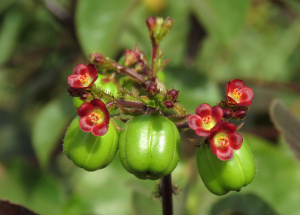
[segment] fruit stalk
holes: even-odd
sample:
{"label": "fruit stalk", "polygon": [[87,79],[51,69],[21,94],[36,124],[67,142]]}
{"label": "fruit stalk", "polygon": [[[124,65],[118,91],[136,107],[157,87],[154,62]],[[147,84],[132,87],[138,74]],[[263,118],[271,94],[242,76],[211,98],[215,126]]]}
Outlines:
{"label": "fruit stalk", "polygon": [[165,176],[160,179],[160,192],[162,199],[162,201],[163,215],[173,215],[173,207],[172,198],[173,190],[172,185],[171,174],[170,174],[166,176]]}

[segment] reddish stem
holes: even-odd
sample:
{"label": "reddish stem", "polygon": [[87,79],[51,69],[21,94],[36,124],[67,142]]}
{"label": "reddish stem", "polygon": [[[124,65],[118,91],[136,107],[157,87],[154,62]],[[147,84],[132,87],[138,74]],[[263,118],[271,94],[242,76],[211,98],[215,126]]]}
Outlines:
{"label": "reddish stem", "polygon": [[153,39],[152,42],[152,55],[151,64],[150,75],[150,79],[153,81],[155,81],[156,77],[156,71],[154,71],[154,62],[156,58],[159,45],[155,42],[155,39]]}
{"label": "reddish stem", "polygon": [[162,197],[162,201],[163,215],[173,215],[173,207],[172,198],[173,190],[171,178],[171,174],[168,175],[163,177],[162,177],[160,181],[160,192]]}
{"label": "reddish stem", "polygon": [[135,72],[134,71],[134,70],[130,68],[124,67],[118,64],[114,64],[115,68],[119,71],[124,74],[126,74],[130,76],[135,79],[142,84],[146,83],[145,82],[145,80],[143,76]]}
{"label": "reddish stem", "polygon": [[140,108],[145,109],[148,107],[141,102],[126,101],[115,98],[115,102],[116,101],[118,105],[125,107],[134,108]]}

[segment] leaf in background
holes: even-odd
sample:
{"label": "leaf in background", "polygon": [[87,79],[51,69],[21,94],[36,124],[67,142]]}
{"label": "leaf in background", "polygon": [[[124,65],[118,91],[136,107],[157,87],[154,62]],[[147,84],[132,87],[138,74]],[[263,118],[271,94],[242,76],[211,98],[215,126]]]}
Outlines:
{"label": "leaf in background", "polygon": [[210,214],[211,215],[233,214],[237,214],[258,215],[277,215],[277,213],[261,198],[260,197],[253,194],[243,194],[241,195],[235,194],[228,196],[216,202],[212,207]]}
{"label": "leaf in background", "polygon": [[40,112],[37,117],[33,127],[32,135],[33,147],[36,153],[41,166],[45,167],[48,163],[51,154],[57,144],[61,139],[63,135],[66,131],[67,126],[71,119],[75,115],[75,111],[70,97],[65,96],[59,99],[53,100],[46,105]]}
{"label": "leaf in background", "polygon": [[178,101],[190,112],[194,112],[195,108],[202,103],[207,103],[213,106],[220,101],[221,97],[221,93],[216,83],[208,79],[205,75],[197,73],[195,71],[182,67],[166,67],[165,71],[166,79],[166,84],[169,90],[173,87],[178,90],[180,90],[179,95]]}
{"label": "leaf in background", "polygon": [[300,141],[299,143],[300,137],[300,122],[296,116],[279,100],[275,100],[271,103],[270,110],[270,114],[271,118],[274,123],[276,128],[281,132],[286,142],[291,148],[298,158],[300,161]]}
{"label": "leaf in background", "polygon": [[237,35],[242,28],[246,19],[247,12],[250,6],[250,0],[228,0],[224,1],[216,0],[190,0],[190,5],[195,14],[208,31],[211,36],[217,38],[222,42],[226,42],[233,38],[233,37]]}
{"label": "leaf in background", "polygon": [[131,195],[132,191],[127,182],[131,179],[138,181],[133,175],[128,173],[123,167],[119,159],[119,155],[117,154],[113,162],[107,167],[93,172],[89,172],[82,169],[76,166],[76,171],[73,175],[72,181],[71,185],[73,189],[73,195],[77,196],[81,198],[81,204],[86,206],[90,209],[84,214],[92,214],[115,215],[132,215],[131,200]]}
{"label": "leaf in background", "polygon": [[253,182],[241,190],[240,194],[250,193],[256,194],[269,204],[278,214],[283,214],[296,215],[300,214],[299,202],[300,200],[299,192],[300,188],[300,164],[296,158],[285,144],[274,145],[266,140],[252,135],[243,134],[243,138],[246,139],[254,155],[257,168],[257,172]]}
{"label": "leaf in background", "polygon": [[17,0],[1,0],[0,3],[0,14],[2,14],[2,12],[6,10],[10,5],[16,1]]}
{"label": "leaf in background", "polygon": [[[32,168],[32,166],[28,166],[24,160],[14,159],[2,170],[0,177],[0,199],[8,200],[14,203],[22,205],[29,209],[34,211],[39,214],[48,215],[55,215],[60,214],[64,197],[64,191],[59,184],[57,180],[48,174],[43,173],[37,168]],[[0,210],[1,213],[1,207]]]}
{"label": "leaf in background", "polygon": [[121,0],[123,1],[113,0],[106,1],[92,0],[87,1],[85,0],[79,0],[77,5],[76,18],[76,28],[79,41],[84,52],[88,56],[92,52],[98,52],[103,54],[109,57],[113,57],[116,53],[118,51],[119,45],[120,34],[122,33],[123,27],[127,20],[127,18],[130,14],[132,8],[135,3],[133,0]]}
{"label": "leaf in background", "polygon": [[[185,59],[186,49],[186,43],[188,34],[189,26],[189,15],[188,5],[186,1],[178,0],[172,0],[167,6],[166,10],[160,16],[164,18],[169,17],[174,20],[174,23],[169,34],[163,41],[161,44],[161,47],[164,54],[165,59],[172,59],[168,65],[181,65]],[[150,57],[151,53],[151,42],[145,22],[149,16],[156,16],[145,8],[144,4],[140,4],[132,13],[128,19],[130,19],[122,36],[121,41],[123,47],[133,49],[136,42],[139,47],[146,55]]]}
{"label": "leaf in background", "polygon": [[18,9],[14,9],[6,13],[1,24],[0,29],[0,66],[8,60],[11,56],[16,44],[17,44],[20,31],[22,27],[22,25],[24,18],[23,14],[24,15],[22,11]]}

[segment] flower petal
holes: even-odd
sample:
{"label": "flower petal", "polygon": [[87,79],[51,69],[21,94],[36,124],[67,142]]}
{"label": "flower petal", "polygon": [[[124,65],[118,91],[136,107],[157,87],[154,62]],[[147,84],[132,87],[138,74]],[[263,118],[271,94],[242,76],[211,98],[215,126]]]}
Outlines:
{"label": "flower petal", "polygon": [[229,160],[233,157],[234,153],[232,149],[230,147],[229,150],[227,152],[223,153],[222,152],[218,150],[217,152],[217,156],[220,160],[224,161]]}
{"label": "flower petal", "polygon": [[226,134],[229,135],[233,134],[236,130],[236,126],[232,123],[226,122],[222,124],[218,130],[218,131]]}
{"label": "flower petal", "polygon": [[93,127],[94,123],[91,121],[89,116],[83,116],[85,117],[81,117],[79,121],[79,125],[82,131],[87,132],[91,132],[91,131]]}
{"label": "flower petal", "polygon": [[87,66],[88,70],[87,74],[93,79],[97,76],[97,69],[95,65],[93,64],[88,64]]}
{"label": "flower petal", "polygon": [[245,105],[240,105],[242,104],[246,104],[250,103],[251,106],[251,101],[254,97],[254,94],[252,89],[248,87],[246,87],[240,90],[240,91],[242,94],[240,99],[238,103],[240,107],[241,106],[247,106]]}
{"label": "flower petal", "polygon": [[210,142],[210,148],[213,154],[216,155],[217,155],[217,149],[216,145],[214,141],[214,140],[213,138]]}
{"label": "flower petal", "polygon": [[236,132],[233,135],[229,136],[230,147],[235,150],[239,150],[241,147],[243,142],[243,138],[242,135]]}
{"label": "flower petal", "polygon": [[213,120],[217,123],[219,121],[223,118],[223,110],[222,108],[218,106],[214,106],[213,108],[212,106],[212,116]]}
{"label": "flower petal", "polygon": [[198,136],[206,137],[210,136],[211,132],[206,130],[202,128],[197,128],[195,131]]}
{"label": "flower petal", "polygon": [[101,123],[93,124],[95,125],[91,128],[93,129],[91,130],[93,135],[96,136],[102,136],[106,134],[108,130],[108,124],[106,124],[103,122]]}
{"label": "flower petal", "polygon": [[195,130],[200,127],[201,127],[202,121],[200,117],[196,115],[191,115],[193,116],[190,116],[188,120],[188,124],[191,129]]}
{"label": "flower petal", "polygon": [[82,88],[87,87],[87,84],[82,83],[79,79],[79,75],[73,74],[71,75],[69,75],[67,81],[69,85],[73,88],[77,89],[78,88]]}
{"label": "flower petal", "polygon": [[212,109],[210,105],[205,103],[203,104],[202,104],[198,106],[197,107],[195,111],[195,114],[201,117],[201,118],[209,116],[213,115],[212,114]]}
{"label": "flower petal", "polygon": [[230,94],[232,93],[234,89],[239,88],[237,89],[241,89],[245,87],[245,85],[244,81],[243,81],[239,79],[235,79],[233,80],[229,83],[228,87],[227,96],[229,92]]}
{"label": "flower petal", "polygon": [[73,70],[73,74],[80,75],[89,74],[89,70],[87,66],[84,64],[78,64]]}
{"label": "flower petal", "polygon": [[83,103],[77,110],[78,115],[81,117],[87,116],[94,110],[94,106],[92,104],[88,103]]}

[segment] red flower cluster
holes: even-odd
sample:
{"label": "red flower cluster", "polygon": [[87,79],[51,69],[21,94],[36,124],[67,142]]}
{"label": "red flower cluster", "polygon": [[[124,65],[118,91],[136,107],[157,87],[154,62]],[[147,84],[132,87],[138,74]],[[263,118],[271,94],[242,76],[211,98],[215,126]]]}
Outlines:
{"label": "red flower cluster", "polygon": [[93,135],[98,136],[102,136],[106,134],[108,130],[109,121],[110,119],[110,115],[107,109],[105,104],[100,100],[96,99],[94,99],[89,103],[84,103],[79,107],[77,111],[79,116],[81,117],[79,121],[79,125],[83,132],[92,132]]}
{"label": "red flower cluster", "polygon": [[245,87],[245,85],[244,81],[238,79],[234,79],[234,80],[228,82],[226,88],[226,92],[227,104],[230,106],[248,106],[252,104],[251,100],[254,98],[254,94],[252,89],[248,87]]}
{"label": "red flower cluster", "polygon": [[[190,116],[188,120],[189,127],[194,130],[198,136],[207,137],[210,143],[210,147],[214,155],[216,155],[219,159],[224,161],[232,158],[233,154],[233,150],[237,150],[241,147],[243,140],[242,136],[236,132],[236,127],[234,124],[227,122],[223,122],[222,118],[226,121],[232,118],[239,119],[243,119],[247,112],[247,106],[251,105],[254,94],[251,88],[245,87],[245,83],[241,80],[235,79],[227,83],[226,90],[226,96],[227,100],[226,103],[222,101],[220,102],[220,106],[216,106],[212,107],[207,104],[202,104],[197,107],[195,111],[195,115]],[[245,107],[238,107],[243,106]]]}
{"label": "red flower cluster", "polygon": [[67,81],[70,86],[75,89],[82,89],[90,87],[96,80],[97,78],[97,69],[95,65],[91,64],[86,65],[82,64],[80,64],[76,66],[73,71],[73,74],[69,76],[68,77]]}

